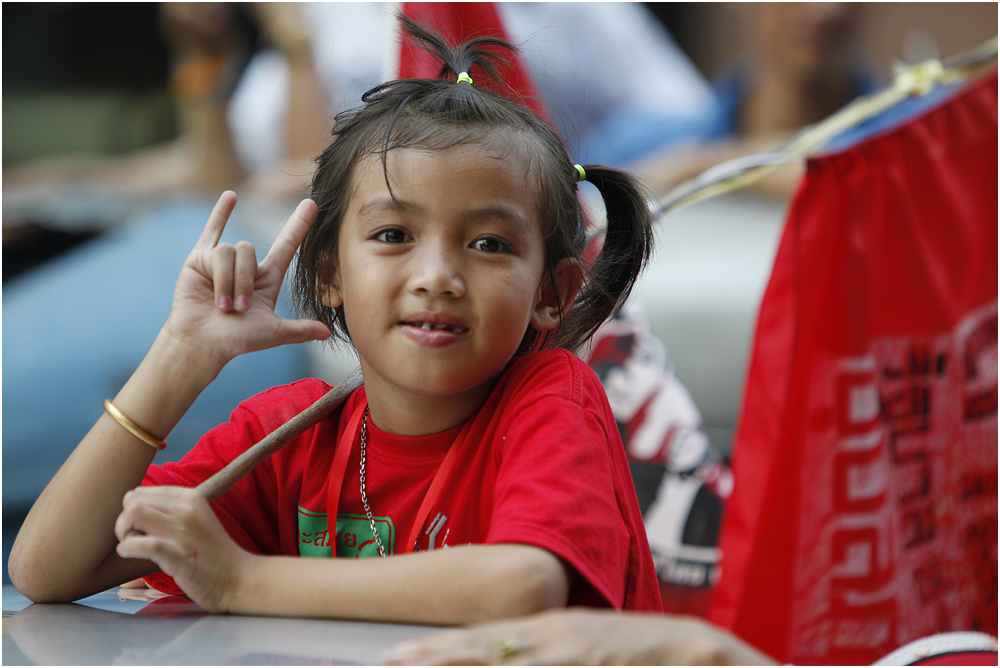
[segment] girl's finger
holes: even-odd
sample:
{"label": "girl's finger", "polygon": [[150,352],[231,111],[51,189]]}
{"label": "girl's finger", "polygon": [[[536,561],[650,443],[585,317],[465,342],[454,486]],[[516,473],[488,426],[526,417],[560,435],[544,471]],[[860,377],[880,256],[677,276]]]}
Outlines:
{"label": "girl's finger", "polygon": [[149,559],[158,565],[164,572],[172,577],[189,576],[193,574],[197,567],[197,552],[192,552],[182,547],[173,541],[150,536],[138,536],[129,538],[119,543],[116,547],[116,552],[124,558]]}
{"label": "girl's finger", "polygon": [[314,320],[304,319],[297,320],[281,319],[275,333],[275,345],[284,345],[301,343],[309,341],[322,341],[330,338],[330,332],[326,325]]}
{"label": "girl's finger", "polygon": [[235,247],[234,298],[233,304],[236,311],[245,311],[251,308],[254,288],[254,280],[257,269],[257,264],[254,246],[246,241],[240,241]]}
{"label": "girl's finger", "polygon": [[236,194],[232,191],[227,190],[222,194],[212,210],[194,250],[208,250],[214,248],[221,237],[229,217],[236,204],[237,198]]}
{"label": "girl's finger", "polygon": [[134,488],[125,494],[124,501],[126,502],[131,498],[144,496],[148,498],[158,496],[173,498],[184,498],[193,492],[192,488],[178,486],[160,485],[149,485]]}
{"label": "girl's finger", "polygon": [[130,534],[134,530],[147,534],[161,534],[171,523],[171,515],[168,508],[155,502],[155,498],[146,498],[140,501],[134,498],[125,502],[125,507],[116,520],[114,529],[116,537],[120,540],[125,540]]}
{"label": "girl's finger", "polygon": [[309,198],[301,201],[286,223],[267,254],[265,261],[273,263],[283,275],[286,271],[316,215],[317,209],[315,202]]}
{"label": "girl's finger", "polygon": [[189,522],[199,514],[198,506],[206,503],[203,498],[195,489],[172,486],[145,486],[130,491],[123,497],[123,510],[115,522],[115,534],[123,541],[133,529],[152,535],[162,535],[175,530],[178,525]]}
{"label": "girl's finger", "polygon": [[210,261],[215,303],[218,308],[224,311],[231,311],[233,307],[234,275],[236,259],[236,251],[234,247],[228,244],[223,244],[215,247],[210,253]]}

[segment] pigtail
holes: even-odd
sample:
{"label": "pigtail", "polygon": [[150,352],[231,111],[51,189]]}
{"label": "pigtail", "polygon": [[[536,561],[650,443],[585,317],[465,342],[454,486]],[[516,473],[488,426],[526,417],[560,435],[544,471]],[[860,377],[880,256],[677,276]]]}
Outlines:
{"label": "pigtail", "polygon": [[651,256],[654,244],[653,220],[645,191],[633,176],[625,172],[598,165],[584,165],[583,169],[587,180],[599,190],[603,198],[607,214],[607,222],[600,251],[587,270],[583,287],[564,323],[561,344],[566,347],[575,348],[588,340],[605,321],[615,315],[626,300]]}
{"label": "pigtail", "polygon": [[451,47],[441,35],[422,26],[400,13],[397,16],[403,27],[404,33],[410,41],[441,60],[442,64],[438,74],[438,79],[445,79],[450,76],[457,77],[461,72],[472,73],[474,67],[478,68],[493,81],[498,82],[503,79],[496,65],[506,63],[506,59],[490,50],[490,47],[516,53],[516,48],[505,41],[498,38],[487,36],[476,37],[456,47]]}

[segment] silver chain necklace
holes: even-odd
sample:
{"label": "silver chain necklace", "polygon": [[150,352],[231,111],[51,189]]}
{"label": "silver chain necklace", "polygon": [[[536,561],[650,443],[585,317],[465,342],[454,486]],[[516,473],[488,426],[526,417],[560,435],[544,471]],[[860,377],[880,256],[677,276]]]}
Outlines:
{"label": "silver chain necklace", "polygon": [[377,546],[380,557],[385,558],[386,554],[380,535],[377,531],[373,516],[368,503],[365,486],[366,478],[365,470],[366,466],[367,421],[370,410],[366,407],[362,420],[360,450],[360,489],[362,502]]}

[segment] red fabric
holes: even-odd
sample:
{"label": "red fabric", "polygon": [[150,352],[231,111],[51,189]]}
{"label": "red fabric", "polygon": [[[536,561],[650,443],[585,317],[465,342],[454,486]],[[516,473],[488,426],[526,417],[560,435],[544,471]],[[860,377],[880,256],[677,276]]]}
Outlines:
{"label": "red fabric", "polygon": [[[442,34],[454,45],[462,44],[475,37],[486,35],[511,42],[493,2],[405,2],[402,7],[404,15]],[[527,68],[517,56],[511,56],[508,52],[490,48],[510,63],[509,67],[500,69],[504,88],[497,91],[509,99],[516,101],[531,109],[543,119],[548,118],[543,102]],[[399,78],[437,78],[442,63],[439,58],[407,40],[402,40],[400,55],[400,65]],[[469,73],[476,85],[485,86],[487,81],[477,66]]]}
{"label": "red fabric", "polygon": [[778,659],[799,664],[867,664],[912,639],[947,630],[977,630],[997,635],[997,80],[995,72],[909,123],[838,154],[812,160],[792,207],[761,308],[734,454],[735,488],[727,506],[721,539],[722,573],[713,603],[712,619]]}
{"label": "red fabric", "polygon": [[[568,562],[580,574],[571,591],[570,604],[648,611],[661,611],[658,587],[624,451],[602,387],[590,368],[565,350],[551,350],[514,360],[481,410],[467,424],[436,435],[413,437],[391,436],[370,423],[366,493],[388,552],[399,552],[434,473],[449,448],[460,448],[462,454],[423,530],[417,550],[466,544],[525,543],[545,548]],[[352,452],[339,504],[338,529],[331,539],[326,524],[326,491],[335,445],[342,437],[351,412],[364,397],[362,388],[337,413],[285,446],[212,505],[231,537],[246,549],[261,554],[330,555],[335,543],[339,557],[373,556],[376,551],[360,497],[359,447]],[[321,396],[329,387],[319,380],[305,380],[260,394],[237,407],[229,422],[209,432],[181,462],[151,468],[144,483],[195,486],[253,443]],[[166,575],[158,573],[146,580],[157,589],[174,593],[179,591]]]}

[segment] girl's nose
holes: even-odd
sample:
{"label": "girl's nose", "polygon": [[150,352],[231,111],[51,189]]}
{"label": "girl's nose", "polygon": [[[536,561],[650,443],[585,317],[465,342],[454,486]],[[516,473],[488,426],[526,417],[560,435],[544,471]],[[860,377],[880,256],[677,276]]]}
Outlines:
{"label": "girl's nose", "polygon": [[456,253],[436,245],[429,245],[414,257],[413,269],[409,281],[409,289],[414,293],[437,297],[442,296],[456,298],[464,296],[466,288],[460,269],[460,258],[456,257]]}

